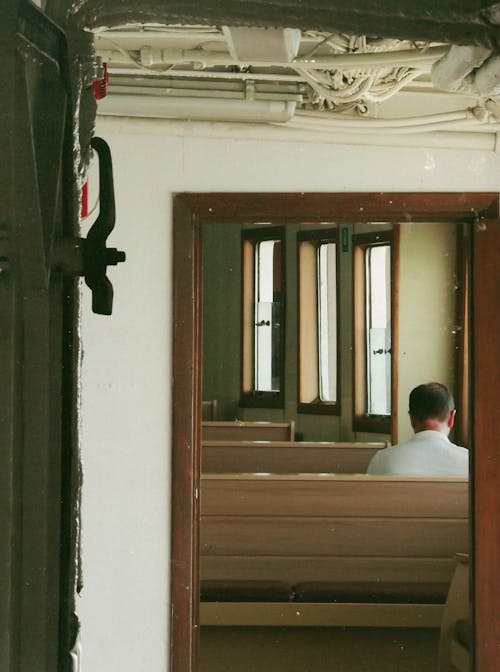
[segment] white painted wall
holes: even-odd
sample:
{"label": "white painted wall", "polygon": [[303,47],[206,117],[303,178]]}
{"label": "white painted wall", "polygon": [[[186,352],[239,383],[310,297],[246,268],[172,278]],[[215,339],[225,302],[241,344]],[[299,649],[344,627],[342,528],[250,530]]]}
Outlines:
{"label": "white painted wall", "polygon": [[225,125],[177,123],[141,120],[99,119],[97,133],[109,141],[114,158],[117,205],[117,227],[109,242],[127,252],[127,263],[109,272],[115,288],[114,315],[108,318],[90,314],[90,297],[84,289],[81,327],[84,352],[81,381],[81,440],[84,476],[82,512],[83,554],[85,588],[78,604],[83,626],[83,672],[102,670],[109,672],[166,672],[168,665],[169,599],[169,509],[171,329],[171,194],[183,191],[428,191],[499,190],[500,158],[492,152],[370,147],[249,139],[234,137],[238,131]]}

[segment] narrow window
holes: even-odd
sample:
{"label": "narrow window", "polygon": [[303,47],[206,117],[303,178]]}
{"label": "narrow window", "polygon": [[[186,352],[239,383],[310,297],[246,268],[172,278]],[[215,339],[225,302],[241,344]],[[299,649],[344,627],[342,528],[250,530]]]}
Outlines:
{"label": "narrow window", "polygon": [[366,356],[367,364],[366,371],[367,411],[368,415],[390,415],[391,409],[391,300],[390,245],[385,245],[367,247],[365,254],[366,298],[366,335],[367,351]]}
{"label": "narrow window", "polygon": [[332,413],[336,414],[340,412],[338,383],[338,332],[337,257],[336,229],[302,232],[298,235],[299,261],[299,398],[298,411],[308,413]]}
{"label": "narrow window", "polygon": [[255,278],[256,296],[254,318],[254,342],[255,390],[261,392],[278,392],[280,388],[280,343],[281,339],[280,324],[281,295],[280,288],[280,267],[281,245],[280,240],[265,240],[257,243],[255,247]]}
{"label": "narrow window", "polygon": [[283,255],[284,242],[282,229],[244,229],[242,243],[243,292],[242,327],[243,340],[242,355],[242,389],[241,404],[249,406],[281,406],[283,397],[283,335],[284,298]]}
{"label": "narrow window", "polygon": [[353,430],[391,433],[392,398],[392,375],[393,369],[392,354],[393,308],[393,231],[383,231],[373,234],[361,234],[353,236],[354,270],[354,410]]}

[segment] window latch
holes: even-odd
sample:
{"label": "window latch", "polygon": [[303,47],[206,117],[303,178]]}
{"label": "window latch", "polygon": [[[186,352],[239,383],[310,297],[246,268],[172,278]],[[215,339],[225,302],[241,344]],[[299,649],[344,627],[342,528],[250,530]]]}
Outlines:
{"label": "window latch", "polygon": [[126,258],[125,252],[116,249],[106,247],[107,239],[114,228],[115,222],[115,203],[111,153],[108,145],[102,138],[94,137],[91,141],[91,145],[98,155],[99,167],[99,215],[87,234],[87,238],[64,238],[56,241],[54,253],[54,264],[64,273],[72,275],[83,276],[92,293],[92,311],[97,314],[108,315],[112,314],[113,294],[113,287],[106,274],[108,266],[124,262]]}

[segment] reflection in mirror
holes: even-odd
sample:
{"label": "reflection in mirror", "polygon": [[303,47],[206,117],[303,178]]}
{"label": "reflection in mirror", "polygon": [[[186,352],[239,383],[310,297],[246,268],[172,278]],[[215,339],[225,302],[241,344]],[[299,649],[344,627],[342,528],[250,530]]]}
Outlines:
{"label": "reflection in mirror", "polygon": [[[468,334],[466,276],[468,226],[460,223],[374,223],[324,222],[286,224],[282,246],[272,237],[266,282],[259,243],[247,254],[244,248],[264,226],[228,222],[203,225],[204,291],[203,400],[217,409],[214,424],[202,426],[202,499],[200,567],[201,671],[214,672],[229,670],[330,670],[332,662],[343,671],[394,669],[437,671],[440,628],[444,606],[455,565],[454,554],[468,551],[468,483],[462,479],[365,476],[367,464],[378,448],[407,440],[413,433],[407,416],[409,391],[418,384],[436,379],[454,391],[462,417],[453,440],[460,444],[467,436]],[[279,350],[283,392],[279,407],[269,408],[265,399],[247,405],[241,393],[242,377],[253,375],[252,386],[260,379],[256,370],[250,375],[244,356],[257,353],[259,332],[252,327],[253,345],[245,333],[248,320],[248,280],[256,292],[269,285],[276,292],[276,248],[284,252],[281,280],[283,348]],[[325,368],[325,357],[331,357],[336,365]],[[259,306],[254,292],[253,311]]]}

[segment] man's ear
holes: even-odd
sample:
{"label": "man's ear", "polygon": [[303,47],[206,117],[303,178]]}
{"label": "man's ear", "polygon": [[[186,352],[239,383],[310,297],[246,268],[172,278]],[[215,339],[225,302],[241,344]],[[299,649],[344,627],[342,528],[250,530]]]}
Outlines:
{"label": "man's ear", "polygon": [[451,410],[449,413],[448,419],[447,421],[447,425],[450,429],[453,427],[455,419],[456,411],[457,410]]}

